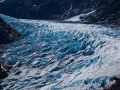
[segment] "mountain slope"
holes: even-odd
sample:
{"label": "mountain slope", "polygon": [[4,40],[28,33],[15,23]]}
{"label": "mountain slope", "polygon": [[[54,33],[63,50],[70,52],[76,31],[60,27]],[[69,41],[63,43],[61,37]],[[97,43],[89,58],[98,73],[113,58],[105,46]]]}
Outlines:
{"label": "mountain slope", "polygon": [[108,0],[106,5],[105,5],[101,7],[97,10],[95,10],[97,11],[93,13],[83,20],[86,21],[89,23],[107,24],[111,24],[120,25],[120,1],[118,0]]}
{"label": "mountain slope", "polygon": [[102,5],[107,1],[105,0],[5,0],[4,2],[0,3],[0,13],[4,13],[3,14],[18,18],[36,19],[57,19],[61,20],[62,19],[66,19],[73,16],[78,15],[78,14],[88,12],[93,10]]}
{"label": "mountain slope", "polygon": [[[21,34],[16,31],[16,30],[11,27],[10,28],[10,24],[9,26],[6,22],[5,23],[1,17],[0,20],[0,49],[6,47],[2,44],[6,44],[14,42],[20,39]],[[9,75],[10,71],[10,69],[13,67],[7,64],[4,63],[6,62],[1,62],[1,60],[0,61],[0,80],[5,78]],[[0,59],[1,59],[1,55],[4,53],[1,51],[0,51]],[[1,86],[0,85],[0,90],[1,90]]]}
{"label": "mountain slope", "polygon": [[6,44],[16,41],[20,39],[21,34],[19,33],[8,25],[7,23],[2,20],[2,18],[0,18],[0,46],[2,44]]}

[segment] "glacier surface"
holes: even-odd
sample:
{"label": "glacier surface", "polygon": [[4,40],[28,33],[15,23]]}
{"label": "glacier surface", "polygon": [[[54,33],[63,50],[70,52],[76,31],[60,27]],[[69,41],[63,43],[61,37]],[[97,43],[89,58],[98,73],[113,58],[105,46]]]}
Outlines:
{"label": "glacier surface", "polygon": [[94,12],[95,12],[95,10],[84,14],[82,14],[78,15],[68,19],[67,19],[63,21],[74,22],[83,22],[80,20],[86,17]]}
{"label": "glacier surface", "polygon": [[114,82],[113,77],[119,77],[120,75],[120,28],[114,27],[107,27],[100,25],[91,25],[75,23],[63,23],[53,21],[35,20],[17,19],[1,14],[0,15],[5,21],[22,34],[21,40],[7,45],[5,49],[0,49],[0,52],[2,52],[0,59],[1,61],[5,61],[10,64],[14,65],[9,76],[1,82],[1,86],[3,90],[101,90]]}

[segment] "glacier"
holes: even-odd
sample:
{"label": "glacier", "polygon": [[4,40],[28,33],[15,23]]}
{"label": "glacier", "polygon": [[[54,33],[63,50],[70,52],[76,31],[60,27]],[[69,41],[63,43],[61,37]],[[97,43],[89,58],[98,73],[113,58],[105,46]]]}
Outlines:
{"label": "glacier", "polygon": [[75,16],[65,20],[63,21],[70,22],[78,22],[81,23],[79,22],[83,23],[82,20],[84,18],[96,11],[97,10],[93,10],[93,11],[86,13]]}
{"label": "glacier", "polygon": [[4,61],[14,66],[9,76],[5,79],[1,81],[0,87],[4,90],[60,90],[101,90],[115,82],[113,78],[116,77],[120,77],[120,40],[120,27],[110,26],[96,25],[90,24],[70,23],[40,20],[36,20],[18,19],[14,18],[1,14],[0,13],[0,17],[4,19],[5,21],[22,34],[21,40],[7,45],[5,49],[0,49],[2,53],[0,57],[0,61]]}

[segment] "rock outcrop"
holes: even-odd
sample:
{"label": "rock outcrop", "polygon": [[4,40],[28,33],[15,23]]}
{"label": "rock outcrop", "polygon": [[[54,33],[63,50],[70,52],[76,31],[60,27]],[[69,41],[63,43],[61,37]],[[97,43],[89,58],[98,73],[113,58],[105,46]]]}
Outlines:
{"label": "rock outcrop", "polygon": [[0,19],[0,47],[4,47],[3,46],[2,44],[6,44],[14,42],[20,39],[21,34],[12,28],[10,27],[11,26],[6,23],[6,21],[5,23],[1,17]]}
{"label": "rock outcrop", "polygon": [[88,12],[93,10],[104,4],[105,4],[106,0],[5,0],[4,2],[0,3],[0,13],[11,16],[16,18],[33,19],[38,19],[61,20],[66,19],[68,18],[79,14]]}
{"label": "rock outcrop", "polygon": [[4,62],[0,62],[0,80],[5,78],[9,75],[11,68],[12,70],[12,65],[7,64]]}
{"label": "rock outcrop", "polygon": [[103,90],[120,90],[120,79],[119,78],[115,78],[116,81],[112,86],[105,89]]}
{"label": "rock outcrop", "polygon": [[109,0],[106,2],[108,3],[98,9],[97,8],[96,12],[93,13],[84,19],[82,20],[88,23],[91,23],[96,24],[94,23],[99,24],[107,24],[120,25],[120,0]]}
{"label": "rock outcrop", "polygon": [[[0,19],[0,48],[5,48],[5,44],[11,43],[16,41],[20,39],[21,34],[15,30],[11,27],[10,28],[10,24],[9,26],[6,22],[5,23],[1,17]],[[4,62],[0,62],[0,79],[4,79],[5,78],[9,75],[10,71],[11,68],[12,70],[12,66],[7,64]],[[4,52],[0,52],[0,54],[2,53]]]}

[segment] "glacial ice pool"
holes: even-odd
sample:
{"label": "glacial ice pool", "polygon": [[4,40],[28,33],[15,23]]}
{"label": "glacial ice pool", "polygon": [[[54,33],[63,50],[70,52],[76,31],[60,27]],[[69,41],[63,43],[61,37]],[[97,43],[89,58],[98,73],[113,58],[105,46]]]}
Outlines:
{"label": "glacial ice pool", "polygon": [[72,23],[61,23],[52,21],[34,20],[17,19],[7,16],[0,14],[0,15],[5,21],[22,34],[21,40],[7,45],[5,49],[0,49],[1,54],[0,61],[4,61],[15,66],[12,68],[10,75],[6,79],[2,80],[1,86],[3,90],[101,90],[114,82],[113,76],[120,77],[120,28],[114,27],[107,27],[100,25],[92,25]]}

